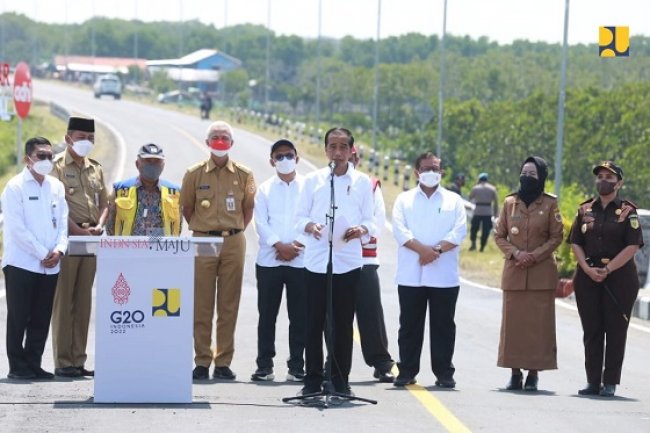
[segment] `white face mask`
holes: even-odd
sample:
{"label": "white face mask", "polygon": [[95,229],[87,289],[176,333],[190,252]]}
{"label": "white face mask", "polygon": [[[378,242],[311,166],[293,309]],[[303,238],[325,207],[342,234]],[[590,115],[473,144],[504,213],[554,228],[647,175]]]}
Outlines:
{"label": "white face mask", "polygon": [[419,182],[426,187],[432,188],[437,186],[440,182],[441,178],[441,173],[437,172],[428,171],[423,173],[419,173]]}
{"label": "white face mask", "polygon": [[223,150],[211,149],[211,153],[216,156],[219,157],[223,157],[227,155],[228,154],[228,150]]}
{"label": "white face mask", "polygon": [[39,160],[34,162],[32,159],[33,164],[32,166],[32,170],[38,174],[44,176],[48,174],[52,171],[53,167],[53,165],[52,161],[48,160]]}
{"label": "white face mask", "polygon": [[87,140],[80,140],[74,142],[72,147],[74,151],[78,156],[83,157],[87,156],[89,154],[93,147],[93,143],[91,141]]}
{"label": "white face mask", "polygon": [[283,174],[289,174],[295,171],[296,163],[296,162],[295,158],[290,160],[286,158],[281,161],[275,161],[275,167],[278,173]]}

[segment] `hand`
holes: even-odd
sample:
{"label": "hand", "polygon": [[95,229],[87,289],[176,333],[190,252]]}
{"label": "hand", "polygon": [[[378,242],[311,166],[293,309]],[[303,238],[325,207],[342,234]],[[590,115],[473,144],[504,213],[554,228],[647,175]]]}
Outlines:
{"label": "hand", "polygon": [[276,250],[276,259],[283,261],[290,261],[297,257],[300,252],[300,248],[298,246],[291,243],[286,243],[278,242],[273,245]]}
{"label": "hand", "polygon": [[361,226],[354,226],[347,229],[344,235],[344,239],[346,242],[352,239],[359,238],[361,238],[366,232],[366,230]]}
{"label": "hand", "polygon": [[516,257],[516,266],[522,268],[526,268],[532,266],[535,262],[536,260],[533,254],[529,252],[519,251],[519,252]]}
{"label": "hand", "polygon": [[433,247],[429,246],[425,246],[422,250],[418,252],[419,256],[419,261],[420,265],[426,265],[433,262],[438,259],[440,255]]}
{"label": "hand", "polygon": [[603,268],[589,268],[586,272],[589,277],[594,281],[596,282],[600,282],[604,281],[607,276],[607,271]]}
{"label": "hand", "polygon": [[100,236],[103,232],[103,227],[100,225],[96,225],[96,226],[88,228],[88,231],[90,235],[95,236]]}
{"label": "hand", "polygon": [[315,239],[319,240],[322,236],[321,231],[323,229],[324,225],[317,223],[308,223],[306,232],[310,233]]}
{"label": "hand", "polygon": [[62,254],[60,251],[55,250],[50,252],[49,252],[47,256],[42,261],[43,266],[47,268],[52,268],[56,266],[59,262]]}

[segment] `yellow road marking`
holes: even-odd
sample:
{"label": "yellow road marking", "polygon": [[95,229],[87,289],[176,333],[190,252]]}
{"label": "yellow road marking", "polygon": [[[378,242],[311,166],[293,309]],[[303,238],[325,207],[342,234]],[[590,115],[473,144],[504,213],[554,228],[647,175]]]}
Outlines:
{"label": "yellow road marking", "polygon": [[187,138],[194,144],[202,150],[207,152],[207,146],[203,143],[197,139],[185,130],[174,125],[170,125],[171,127]]}
{"label": "yellow road marking", "polygon": [[[417,383],[412,385],[407,385],[406,388],[427,410],[446,430],[452,433],[471,433],[471,431],[438,399],[425,388]],[[360,335],[355,325],[353,332],[354,339],[359,345],[360,341]],[[393,366],[392,372],[397,378],[398,372],[397,366]]]}

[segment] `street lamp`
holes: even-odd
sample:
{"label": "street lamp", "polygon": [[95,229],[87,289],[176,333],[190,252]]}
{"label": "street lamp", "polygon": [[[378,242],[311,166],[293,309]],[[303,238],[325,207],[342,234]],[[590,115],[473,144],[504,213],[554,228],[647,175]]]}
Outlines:
{"label": "street lamp", "polygon": [[560,193],[562,178],[563,139],[565,98],[567,60],[568,40],[569,12],[569,0],[565,0],[565,7],[564,28],[562,54],[561,69],[561,78],[558,102],[558,114],[556,136],[555,174],[555,195],[560,199]]}
{"label": "street lamp", "polygon": [[377,137],[378,109],[379,87],[379,54],[380,34],[381,12],[381,0],[378,0],[377,17],[377,32],[375,46],[375,54],[374,77],[373,100],[373,117],[372,140],[373,150],[377,153]]}
{"label": "street lamp", "polygon": [[437,143],[437,157],[441,159],[441,149],[443,137],[443,121],[444,99],[445,77],[445,56],[444,45],[446,34],[447,0],[444,0],[443,21],[443,28],[440,49],[440,75],[438,109],[438,120]]}

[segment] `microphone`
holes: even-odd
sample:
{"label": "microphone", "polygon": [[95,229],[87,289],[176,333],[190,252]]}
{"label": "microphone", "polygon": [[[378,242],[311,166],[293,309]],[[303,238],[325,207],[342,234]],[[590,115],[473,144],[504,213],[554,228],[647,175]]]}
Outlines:
{"label": "microphone", "polygon": [[335,171],[334,170],[336,166],[336,162],[333,160],[331,160],[328,164],[329,167],[331,171]]}

